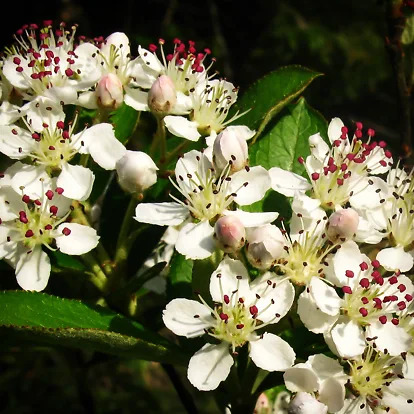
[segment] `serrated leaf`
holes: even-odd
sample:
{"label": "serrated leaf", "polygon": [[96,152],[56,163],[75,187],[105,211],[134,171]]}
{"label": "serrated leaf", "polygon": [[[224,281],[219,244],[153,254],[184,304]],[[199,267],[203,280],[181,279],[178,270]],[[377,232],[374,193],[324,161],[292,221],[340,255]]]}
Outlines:
{"label": "serrated leaf", "polygon": [[114,125],[115,135],[118,140],[125,145],[133,133],[139,120],[139,115],[140,113],[131,107],[123,103],[112,115],[110,119],[112,124]]}
{"label": "serrated leaf", "polygon": [[189,259],[175,251],[171,260],[168,281],[168,286],[167,290],[169,298],[183,297],[188,298],[192,296],[192,279],[193,261]]}
{"label": "serrated leaf", "polygon": [[85,303],[77,300],[65,299],[43,293],[20,291],[2,291],[0,295],[0,325],[8,334],[20,339],[27,339],[32,343],[36,342],[89,349],[116,355],[127,356],[148,360],[162,362],[171,362],[175,361],[186,362],[186,357],[178,350],[176,346],[157,334],[148,330],[140,324],[106,308]]}
{"label": "serrated leaf", "polygon": [[241,113],[248,110],[250,111],[233,123],[241,123],[248,126],[252,129],[257,131],[256,136],[260,135],[268,123],[287,105],[300,95],[313,80],[322,74],[298,65],[292,65],[283,67],[268,74],[251,85],[235,104],[231,116],[237,111]]}

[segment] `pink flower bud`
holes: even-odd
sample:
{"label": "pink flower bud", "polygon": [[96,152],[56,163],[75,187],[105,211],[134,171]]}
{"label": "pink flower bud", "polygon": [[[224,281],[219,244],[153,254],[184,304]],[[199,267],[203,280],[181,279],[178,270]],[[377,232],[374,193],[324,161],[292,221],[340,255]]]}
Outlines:
{"label": "pink flower bud", "polygon": [[123,92],[123,86],[120,80],[115,74],[110,73],[103,76],[99,81],[96,90],[98,104],[103,107],[108,108],[112,108],[116,109],[122,104],[124,99]]}
{"label": "pink flower bud", "polygon": [[310,394],[305,392],[298,392],[294,398],[291,401],[288,408],[288,414],[306,414],[310,413],[317,414],[326,414],[328,411],[328,407],[324,404],[320,402],[316,399]]}
{"label": "pink flower bud", "polygon": [[230,253],[235,252],[242,248],[245,243],[246,238],[246,234],[244,226],[238,218],[234,216],[223,216],[216,221],[215,228],[215,237],[220,248],[226,252]]}
{"label": "pink flower bud", "polygon": [[170,113],[175,104],[177,99],[175,86],[171,78],[165,75],[161,75],[153,84],[151,88],[148,93],[148,105],[151,110],[156,113],[163,114]]}
{"label": "pink flower bud", "polygon": [[218,169],[223,170],[229,162],[231,165],[231,171],[234,172],[241,170],[247,165],[248,159],[248,148],[245,137],[242,135],[237,133],[238,129],[225,129],[215,139],[213,147],[213,160],[215,165]]}
{"label": "pink flower bud", "polygon": [[119,184],[123,190],[132,193],[140,193],[152,186],[157,180],[157,176],[156,171],[159,170],[149,155],[143,152],[127,150],[124,156],[117,161],[116,168]]}
{"label": "pink flower bud", "polygon": [[338,239],[347,239],[352,238],[357,230],[358,225],[359,221],[359,216],[357,212],[351,208],[348,208],[335,211],[329,218],[327,230],[327,234],[330,240],[334,241]]}
{"label": "pink flower bud", "polygon": [[252,265],[260,269],[267,269],[271,267],[274,262],[282,256],[284,249],[285,240],[280,230],[277,226],[268,224],[255,228],[248,233],[248,242],[246,250],[246,254],[249,261]]}

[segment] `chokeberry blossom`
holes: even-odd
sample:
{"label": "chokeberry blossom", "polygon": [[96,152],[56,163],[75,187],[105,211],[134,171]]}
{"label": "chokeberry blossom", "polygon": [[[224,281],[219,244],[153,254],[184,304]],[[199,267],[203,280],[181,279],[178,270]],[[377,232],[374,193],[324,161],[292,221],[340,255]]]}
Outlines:
{"label": "chokeberry blossom", "polygon": [[125,147],[115,137],[113,126],[107,123],[101,123],[82,130],[76,133],[76,116],[73,122],[67,122],[62,107],[49,99],[40,97],[36,106],[27,110],[24,118],[25,129],[16,124],[0,126],[0,152],[15,160],[30,160],[34,165],[25,167],[25,171],[17,172],[13,177],[13,187],[27,186],[29,181],[36,181],[45,171],[50,175],[58,175],[57,182],[58,186],[65,188],[67,197],[83,201],[89,197],[94,180],[94,174],[89,168],[69,163],[76,154],[90,154],[94,160],[103,168],[109,170],[115,169],[116,163],[126,152]]}
{"label": "chokeberry blossom", "polygon": [[277,217],[277,213],[252,213],[239,210],[232,210],[235,205],[248,205],[263,198],[266,192],[270,187],[270,180],[267,170],[260,166],[248,167],[229,176],[230,165],[218,174],[209,158],[201,152],[194,150],[185,154],[176,164],[175,175],[176,182],[171,180],[174,186],[186,200],[182,201],[171,193],[174,202],[152,203],[141,203],[137,206],[134,217],[137,221],[151,224],[174,226],[185,223],[180,230],[175,247],[178,252],[192,259],[202,259],[210,256],[216,248],[216,243],[214,237],[214,223],[220,216],[233,215],[239,218],[244,227],[254,227],[274,221]]}
{"label": "chokeberry blossom", "polygon": [[267,272],[251,282],[247,270],[240,261],[226,257],[211,276],[210,283],[210,292],[214,305],[210,305],[200,297],[202,303],[194,300],[180,298],[174,299],[167,305],[163,313],[163,320],[166,326],[176,334],[190,338],[201,336],[205,333],[213,338],[213,342],[205,345],[193,355],[189,362],[187,373],[190,382],[199,389],[204,391],[216,389],[227,377],[234,362],[232,354],[236,353],[238,348],[248,343],[250,358],[258,367],[268,371],[283,371],[293,365],[295,354],[289,344],[275,334],[261,331],[268,325],[277,323],[289,311],[294,299],[294,287],[286,280],[282,282],[281,278]]}
{"label": "chokeberry blossom", "polygon": [[24,290],[42,291],[47,285],[51,269],[50,259],[47,254],[42,248],[43,246],[50,250],[59,250],[63,253],[71,255],[82,255],[95,248],[100,240],[94,228],[68,221],[71,211],[72,200],[65,197],[63,188],[56,186],[56,181],[50,179],[46,176],[32,186],[30,196],[23,189],[17,192],[10,186],[11,182],[10,169],[8,169],[1,182],[0,193],[0,257],[8,262],[16,271],[17,282]]}

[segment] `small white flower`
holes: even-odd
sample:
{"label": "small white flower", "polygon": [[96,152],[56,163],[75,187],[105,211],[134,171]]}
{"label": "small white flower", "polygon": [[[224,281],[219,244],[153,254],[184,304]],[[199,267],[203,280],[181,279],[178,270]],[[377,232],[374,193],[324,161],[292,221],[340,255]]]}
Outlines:
{"label": "small white flower", "polygon": [[190,360],[187,373],[191,383],[200,390],[213,390],[227,377],[234,362],[231,353],[235,353],[237,348],[249,342],[249,355],[257,366],[268,371],[283,371],[293,365],[295,354],[290,345],[276,335],[269,333],[255,333],[269,324],[277,323],[289,310],[294,300],[294,288],[288,281],[280,282],[280,278],[267,273],[250,282],[247,270],[240,261],[226,257],[212,275],[210,282],[210,292],[215,305],[212,309],[205,301],[201,303],[193,300],[177,298],[171,301],[163,312],[163,320],[166,326],[176,334],[190,338],[200,336],[206,333],[220,342],[208,343],[195,353]]}
{"label": "small white flower", "polygon": [[231,210],[234,204],[243,205],[248,205],[263,198],[270,185],[270,179],[266,170],[260,166],[245,169],[229,176],[229,167],[218,176],[211,162],[206,155],[198,151],[192,150],[177,161],[175,172],[176,183],[172,181],[174,186],[185,199],[184,202],[172,195],[174,202],[154,203],[142,203],[137,206],[135,219],[140,222],[158,225],[178,225],[188,221],[180,230],[176,244],[176,250],[190,259],[202,259],[210,256],[216,248],[216,243],[213,236],[214,228],[212,224],[221,216],[232,215],[237,216],[245,227],[253,227],[272,222],[277,218],[277,213],[251,213],[238,210]]}

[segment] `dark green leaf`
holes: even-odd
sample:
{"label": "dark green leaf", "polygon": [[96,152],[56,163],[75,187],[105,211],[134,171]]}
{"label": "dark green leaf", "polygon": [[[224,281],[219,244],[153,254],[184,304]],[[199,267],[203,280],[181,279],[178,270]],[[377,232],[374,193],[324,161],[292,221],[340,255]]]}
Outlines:
{"label": "dark green leaf", "polygon": [[155,333],[148,330],[140,324],[101,306],[92,305],[80,301],[61,298],[41,293],[20,291],[2,291],[0,295],[0,326],[10,337],[36,342],[88,349],[116,355],[133,357],[148,360],[163,362],[178,361],[182,363],[186,363],[186,357],[172,344],[164,338]]}
{"label": "dark green leaf", "polygon": [[114,125],[115,135],[120,142],[121,142],[125,145],[135,130],[137,124],[139,120],[139,115],[140,113],[131,107],[123,103],[112,115],[110,119],[112,124]]}
{"label": "dark green leaf", "polygon": [[188,298],[192,296],[192,277],[193,261],[185,258],[184,256],[175,251],[170,264],[170,269],[168,281],[168,296],[171,298],[179,297],[183,297]]}

